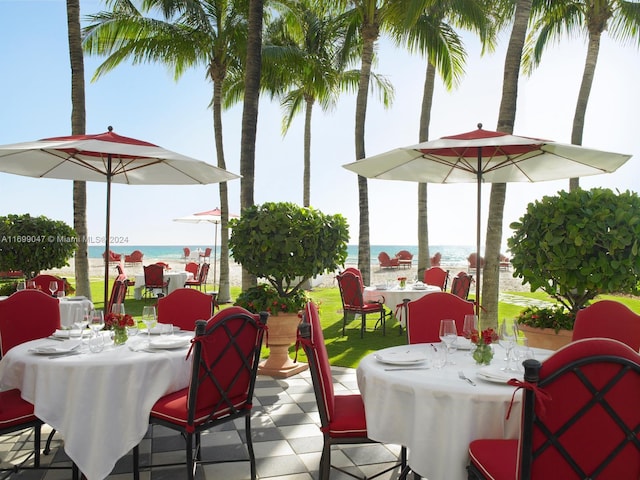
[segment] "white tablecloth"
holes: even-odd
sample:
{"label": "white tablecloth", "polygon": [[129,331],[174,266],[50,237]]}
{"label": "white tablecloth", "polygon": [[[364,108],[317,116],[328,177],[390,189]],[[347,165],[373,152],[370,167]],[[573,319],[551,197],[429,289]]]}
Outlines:
{"label": "white tablecloth", "polygon": [[[409,450],[408,463],[415,472],[429,480],[466,480],[467,476],[465,468],[468,463],[468,445],[472,440],[482,438],[517,438],[520,426],[521,402],[521,393],[516,394],[509,421],[505,419],[515,388],[505,384],[493,383],[477,378],[475,374],[478,368],[468,351],[459,350],[450,357],[456,364],[447,366],[439,370],[431,368],[423,370],[385,371],[385,368],[400,368],[377,361],[372,353],[361,360],[357,370],[357,381],[365,406],[368,436],[377,441],[407,446]],[[501,366],[505,351],[495,344],[495,356],[492,363],[497,367]],[[553,352],[534,348],[537,360],[542,360]],[[457,377],[460,369],[476,383],[475,387]],[[428,344],[420,344],[403,347],[408,351],[431,348]]]}
{"label": "white tablecloth", "polygon": [[[363,296],[365,301],[376,300],[382,299],[384,304],[393,312],[395,312],[397,305],[401,304],[406,297],[410,300],[415,300],[430,293],[442,291],[439,287],[428,285],[423,289],[414,289],[412,285],[408,285],[403,290],[399,286],[395,286],[389,289],[380,290],[375,287],[366,287]],[[403,313],[399,316],[398,320],[403,327],[406,325],[406,320]]]}
{"label": "white tablecloth", "polygon": [[92,302],[85,297],[65,297],[59,298],[60,306],[60,319],[62,328],[70,328],[73,324],[74,319],[76,312],[83,310],[90,310],[94,307]]}
{"label": "white tablecloth", "polygon": [[[186,360],[187,349],[161,351],[157,353],[133,352],[127,346],[107,347],[102,353],[91,353],[55,358],[29,353],[28,348],[57,341],[41,339],[13,347],[0,361],[0,389],[20,388],[22,398],[34,404],[36,416],[57,430],[64,439],[65,451],[89,480],[100,480],[108,476],[117,461],[141,441],[147,431],[149,414],[154,403],[162,396],[186,387],[189,381],[191,360]],[[131,337],[127,343],[142,341],[141,337]]]}
{"label": "white tablecloth", "polygon": [[[193,279],[193,273],[184,271],[175,272],[169,271],[171,272],[164,272],[163,277],[164,281],[169,280],[168,289],[168,294],[179,288],[183,288],[186,281]],[[134,298],[138,300],[142,298],[142,292],[143,292],[145,283],[144,274],[136,275],[135,276]]]}

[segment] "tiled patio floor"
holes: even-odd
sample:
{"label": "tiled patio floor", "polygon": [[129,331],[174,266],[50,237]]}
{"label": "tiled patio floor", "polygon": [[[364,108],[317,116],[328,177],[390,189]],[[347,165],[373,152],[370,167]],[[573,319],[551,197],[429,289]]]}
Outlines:
{"label": "tiled patio floor", "polygon": [[[309,371],[285,379],[259,376],[256,387],[252,423],[258,475],[260,479],[297,480],[317,480],[322,440],[319,426],[319,418]],[[360,476],[369,476],[395,463],[401,447],[394,445],[369,444],[337,446],[332,452],[332,463]],[[230,423],[218,430],[202,434],[203,459],[228,459],[247,458],[243,420],[237,420],[235,425]],[[141,445],[141,465],[148,465],[150,456],[154,464],[184,461],[184,442],[181,436],[163,427],[153,426]],[[201,480],[250,480],[249,462],[238,462],[198,466],[196,479]],[[33,443],[26,432],[0,437],[0,457],[4,466],[21,458]],[[9,478],[25,480],[66,480],[71,478],[70,470],[24,470]],[[157,468],[141,471],[141,480],[178,480],[186,477],[186,466]],[[354,369],[333,368],[336,393],[358,391]],[[56,434],[51,454],[41,456],[43,463],[58,466],[71,465],[62,447],[62,439]],[[132,479],[132,458],[130,453],[118,462],[108,480]],[[331,480],[345,480],[352,477],[332,469]],[[397,478],[399,471],[395,470],[378,478],[388,480]],[[49,431],[46,425],[43,431],[43,446]],[[84,412],[90,422],[91,412]]]}

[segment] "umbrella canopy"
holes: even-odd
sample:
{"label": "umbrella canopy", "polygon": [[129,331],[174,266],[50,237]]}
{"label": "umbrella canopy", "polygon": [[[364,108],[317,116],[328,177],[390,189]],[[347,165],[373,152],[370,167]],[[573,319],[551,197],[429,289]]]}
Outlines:
{"label": "umbrella canopy", "polygon": [[[229,181],[241,177],[237,175],[204,162],[179,154],[144,141],[117,135],[110,126],[107,132],[99,134],[56,137],[29,142],[0,146],[0,172],[39,178],[49,178],[103,182],[107,182],[105,247],[105,259],[108,259],[110,228],[110,201],[111,183],[118,183],[144,185],[179,185],[206,184]],[[108,297],[108,262],[105,261],[105,282],[104,293],[106,306]]]}
{"label": "umbrella canopy", "polygon": [[[175,222],[192,223],[214,223],[214,259],[213,263],[214,271],[213,275],[214,277],[214,284],[215,286],[217,272],[216,271],[217,240],[217,225],[221,223],[221,210],[217,206],[215,209],[197,213],[174,219]],[[229,218],[238,218],[238,215],[233,214],[229,214]]]}
{"label": "umbrella canopy", "polygon": [[[481,192],[482,183],[533,182],[555,180],[574,177],[580,177],[614,172],[632,156],[591,149],[576,145],[563,144],[537,138],[518,136],[482,129],[482,124],[478,124],[478,130],[445,137],[411,146],[399,148],[342,166],[364,177],[371,178],[428,183],[477,183],[477,214],[476,255],[480,258]],[[480,284],[481,269],[478,261],[476,288],[476,307],[479,314]]]}

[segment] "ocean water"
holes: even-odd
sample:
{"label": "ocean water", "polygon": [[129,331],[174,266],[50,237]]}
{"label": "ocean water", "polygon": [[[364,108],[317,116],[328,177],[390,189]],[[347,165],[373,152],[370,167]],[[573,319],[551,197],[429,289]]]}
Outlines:
{"label": "ocean water", "polygon": [[[129,254],[135,250],[141,250],[146,258],[176,261],[182,258],[184,245],[129,245],[125,247],[120,245],[112,245],[111,250],[117,253]],[[437,251],[442,254],[441,265],[453,267],[467,265],[467,258],[471,252],[475,251],[475,246],[443,245],[432,245],[429,250],[432,257]],[[385,251],[392,257],[400,250],[406,250],[410,252],[417,258],[418,250],[418,245],[371,245],[371,262],[375,264],[380,252]],[[356,265],[358,261],[358,245],[348,245],[348,256],[346,264]],[[104,246],[94,245],[89,247],[89,258],[101,258],[104,251]],[[205,251],[206,245],[189,246],[192,252],[199,250]]]}

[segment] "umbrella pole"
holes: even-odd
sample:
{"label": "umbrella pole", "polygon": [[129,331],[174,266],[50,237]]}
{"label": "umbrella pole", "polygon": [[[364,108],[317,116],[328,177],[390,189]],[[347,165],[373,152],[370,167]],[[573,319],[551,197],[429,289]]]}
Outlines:
{"label": "umbrella pole", "polygon": [[217,275],[216,274],[217,270],[216,269],[217,247],[217,237],[218,223],[214,221],[214,246],[213,253],[214,251],[213,260],[213,283],[214,291],[216,291],[216,286],[215,288]]}
{"label": "umbrella pole", "polygon": [[107,178],[106,205],[106,218],[105,241],[104,266],[104,305],[103,309],[106,316],[108,312],[108,290],[109,270],[110,236],[110,211],[111,189],[112,167],[112,159],[111,155],[108,155],[107,160]]}
{"label": "umbrella pole", "polygon": [[481,249],[481,198],[482,176],[482,147],[478,147],[477,154],[477,217],[476,240],[476,294],[475,298],[476,310],[476,314],[478,317],[478,323],[480,320],[480,286],[482,270],[482,264],[480,255]]}

